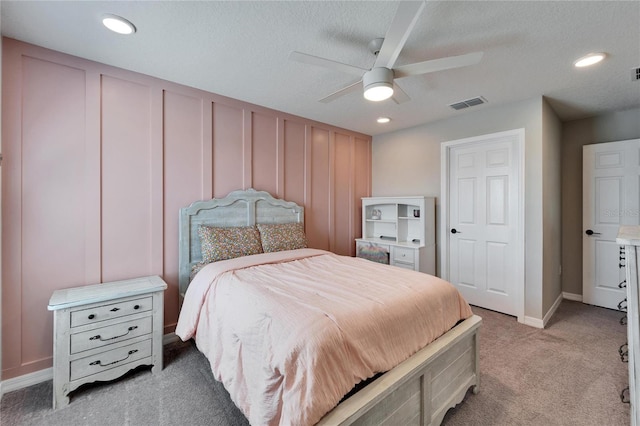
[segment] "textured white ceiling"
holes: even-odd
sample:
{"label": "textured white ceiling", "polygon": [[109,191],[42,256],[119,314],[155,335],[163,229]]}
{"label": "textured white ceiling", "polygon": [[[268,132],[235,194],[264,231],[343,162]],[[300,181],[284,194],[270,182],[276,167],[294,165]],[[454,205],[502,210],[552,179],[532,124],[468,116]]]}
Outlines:
{"label": "textured white ceiling", "polygon": [[[350,75],[288,60],[289,52],[296,50],[369,69],[375,60],[366,47],[370,40],[384,36],[398,5],[393,1],[284,1],[193,1],[86,1],[1,1],[2,35],[96,61],[162,78],[197,88],[334,125],[374,135],[538,96],[546,96],[563,121],[640,106],[640,81],[631,82],[631,69],[640,66],[640,1],[428,1],[396,64],[403,64],[484,50],[481,63],[468,67],[397,80],[411,100],[398,106],[391,100],[375,103],[364,100],[360,92],[352,93],[325,105],[316,101],[358,79]],[[119,14],[136,24],[138,32],[130,37],[111,33],[99,23],[103,13]],[[594,50],[608,53],[608,60],[590,69],[573,69],[572,61]],[[477,96],[486,97],[488,104],[456,112],[448,104]],[[386,125],[376,124],[376,117],[391,116],[392,122]]]}

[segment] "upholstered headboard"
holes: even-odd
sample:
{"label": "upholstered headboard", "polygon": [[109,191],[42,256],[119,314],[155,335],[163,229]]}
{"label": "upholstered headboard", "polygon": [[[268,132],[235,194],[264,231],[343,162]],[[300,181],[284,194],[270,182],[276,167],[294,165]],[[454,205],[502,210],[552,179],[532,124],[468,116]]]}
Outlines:
{"label": "upholstered headboard", "polygon": [[180,210],[179,237],[179,284],[180,298],[184,296],[189,283],[192,266],[202,260],[201,247],[198,231],[200,225],[219,227],[251,226],[257,224],[266,224],[300,222],[304,223],[304,208],[294,203],[275,198],[265,191],[257,191],[252,189],[232,191],[227,197],[202,201],[197,201]]}

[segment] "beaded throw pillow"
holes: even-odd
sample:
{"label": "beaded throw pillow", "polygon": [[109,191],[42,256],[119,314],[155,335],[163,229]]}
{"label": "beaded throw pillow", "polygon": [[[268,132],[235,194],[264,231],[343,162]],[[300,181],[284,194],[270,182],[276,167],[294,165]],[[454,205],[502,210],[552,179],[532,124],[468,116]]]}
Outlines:
{"label": "beaded throw pillow", "polygon": [[256,225],[260,233],[260,237],[262,244],[262,248],[265,253],[306,248],[308,243],[304,231],[303,223],[287,223],[285,224],[258,224]]}
{"label": "beaded throw pillow", "polygon": [[261,253],[263,252],[260,240],[260,234],[255,226],[239,227],[212,227],[201,225],[198,230],[201,243],[202,263],[207,263]]}

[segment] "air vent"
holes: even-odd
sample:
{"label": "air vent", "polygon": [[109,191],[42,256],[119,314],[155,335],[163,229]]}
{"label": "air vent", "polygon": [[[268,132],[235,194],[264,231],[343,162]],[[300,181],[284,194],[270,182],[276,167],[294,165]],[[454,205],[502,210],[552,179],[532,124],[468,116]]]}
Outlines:
{"label": "air vent", "polygon": [[631,75],[632,81],[636,81],[640,80],[640,67],[639,67],[631,70]]}
{"label": "air vent", "polygon": [[488,103],[486,99],[480,96],[481,97],[477,97],[457,102],[454,103],[449,105],[452,109],[459,110],[464,109],[469,107],[479,105],[484,103]]}

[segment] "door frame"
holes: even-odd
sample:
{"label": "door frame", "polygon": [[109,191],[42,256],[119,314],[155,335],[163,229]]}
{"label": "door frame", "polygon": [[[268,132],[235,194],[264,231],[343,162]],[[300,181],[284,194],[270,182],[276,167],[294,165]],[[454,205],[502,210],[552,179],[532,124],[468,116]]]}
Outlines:
{"label": "door frame", "polygon": [[450,188],[449,177],[449,165],[452,148],[457,148],[467,145],[472,145],[489,141],[496,138],[505,137],[515,137],[514,146],[517,150],[518,166],[518,177],[519,181],[518,190],[519,195],[517,208],[519,225],[516,234],[515,244],[517,252],[517,259],[516,272],[519,279],[519,284],[516,289],[516,303],[517,321],[525,324],[525,197],[525,128],[516,129],[444,142],[441,145],[441,164],[440,221],[438,242],[440,247],[440,253],[438,265],[440,275],[444,280],[449,280],[449,248],[450,236],[448,231],[450,227],[448,215],[449,211],[449,192]]}

